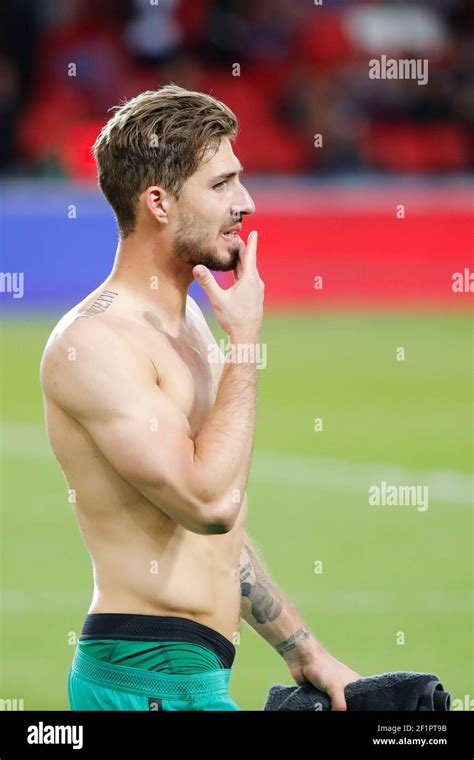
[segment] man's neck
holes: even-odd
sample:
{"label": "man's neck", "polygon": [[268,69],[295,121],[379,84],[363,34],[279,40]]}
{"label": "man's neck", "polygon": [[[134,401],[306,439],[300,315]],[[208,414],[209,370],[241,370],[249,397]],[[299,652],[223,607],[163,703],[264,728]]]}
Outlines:
{"label": "man's neck", "polygon": [[133,297],[144,311],[149,311],[158,317],[164,329],[177,337],[181,331],[186,312],[187,291],[193,279],[191,266],[180,261],[170,251],[159,248],[156,241],[144,239],[134,235],[119,242],[116,253],[114,266],[106,284],[112,289],[122,288]]}

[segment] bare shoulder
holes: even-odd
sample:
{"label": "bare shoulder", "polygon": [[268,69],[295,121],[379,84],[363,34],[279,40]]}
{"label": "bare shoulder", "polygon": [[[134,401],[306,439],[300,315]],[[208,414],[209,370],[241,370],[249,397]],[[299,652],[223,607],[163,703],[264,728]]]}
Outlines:
{"label": "bare shoulder", "polygon": [[144,360],[132,346],[123,325],[124,320],[102,315],[83,317],[74,310],[65,315],[57,324],[49,336],[42,358],[40,368],[40,379],[43,390],[46,394],[53,397],[64,392],[65,387],[69,387],[72,393],[75,384],[81,380],[85,371],[99,382],[104,373],[114,372],[117,374],[132,366],[134,371],[143,366]]}
{"label": "bare shoulder", "polygon": [[80,346],[91,351],[97,350],[99,347],[108,348],[110,340],[113,344],[121,341],[121,335],[117,327],[116,320],[97,317],[91,318],[69,312],[61,318],[52,331],[48,339],[42,359],[47,359],[61,355],[66,348]]}

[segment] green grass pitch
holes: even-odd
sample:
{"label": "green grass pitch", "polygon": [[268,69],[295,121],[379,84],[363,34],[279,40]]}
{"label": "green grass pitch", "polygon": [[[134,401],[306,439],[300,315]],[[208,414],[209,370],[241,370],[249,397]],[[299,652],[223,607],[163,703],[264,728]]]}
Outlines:
{"label": "green grass pitch", "polygon": [[[267,368],[260,370],[258,416],[252,469],[248,487],[249,505],[248,531],[271,575],[331,654],[364,676],[398,669],[436,673],[455,700],[474,696],[472,664],[473,607],[472,505],[469,501],[469,473],[472,466],[472,418],[471,414],[472,317],[465,313],[285,313],[266,315],[261,339],[267,344]],[[24,699],[24,709],[67,709],[66,674],[92,593],[91,566],[67,499],[66,485],[57,463],[44,445],[42,403],[37,370],[44,343],[57,317],[34,316],[5,321],[1,344],[2,390],[2,456],[0,698]],[[230,686],[231,695],[243,709],[260,710],[272,683],[293,683],[282,658],[243,621]],[[429,507],[423,512],[412,506],[369,506],[367,486],[385,478],[388,483],[395,473],[403,483],[431,481]],[[315,419],[322,419],[322,430],[315,430]],[[405,359],[397,360],[398,349],[404,349]]]}

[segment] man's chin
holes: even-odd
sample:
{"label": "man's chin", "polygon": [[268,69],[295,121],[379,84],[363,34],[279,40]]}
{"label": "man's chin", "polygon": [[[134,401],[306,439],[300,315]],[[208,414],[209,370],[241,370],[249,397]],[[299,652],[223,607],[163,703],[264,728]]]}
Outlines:
{"label": "man's chin", "polygon": [[189,265],[194,266],[200,264],[205,265],[208,269],[216,271],[230,271],[236,268],[239,260],[240,247],[236,244],[230,244],[220,245],[210,248],[202,247],[191,242],[178,240],[174,245],[174,254]]}
{"label": "man's chin", "polygon": [[207,255],[209,256],[204,255],[199,263],[203,264],[210,269],[216,271],[221,271],[225,272],[235,269],[239,260],[239,247],[227,247],[225,253],[221,254],[217,252]]}
{"label": "man's chin", "polygon": [[217,262],[215,266],[209,267],[216,271],[221,271],[226,272],[231,271],[235,269],[239,260],[239,251],[237,250],[231,257],[228,261],[221,260]]}
{"label": "man's chin", "polygon": [[222,257],[223,265],[221,271],[230,271],[234,269],[237,265],[239,261],[241,242],[239,237],[239,242],[225,242],[225,252]]}

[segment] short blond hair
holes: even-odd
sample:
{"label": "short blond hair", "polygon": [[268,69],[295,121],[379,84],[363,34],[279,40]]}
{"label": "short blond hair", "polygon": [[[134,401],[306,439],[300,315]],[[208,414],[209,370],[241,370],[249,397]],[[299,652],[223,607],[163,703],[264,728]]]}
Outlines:
{"label": "short blond hair", "polygon": [[115,108],[115,113],[103,127],[94,144],[93,151],[97,166],[99,187],[115,212],[120,235],[123,239],[134,231],[136,223],[136,204],[141,193],[150,185],[159,185],[178,198],[184,183],[196,170],[208,150],[218,149],[222,137],[236,138],[238,130],[238,120],[230,108],[210,95],[184,89],[171,83],[155,91],[146,91]]}

